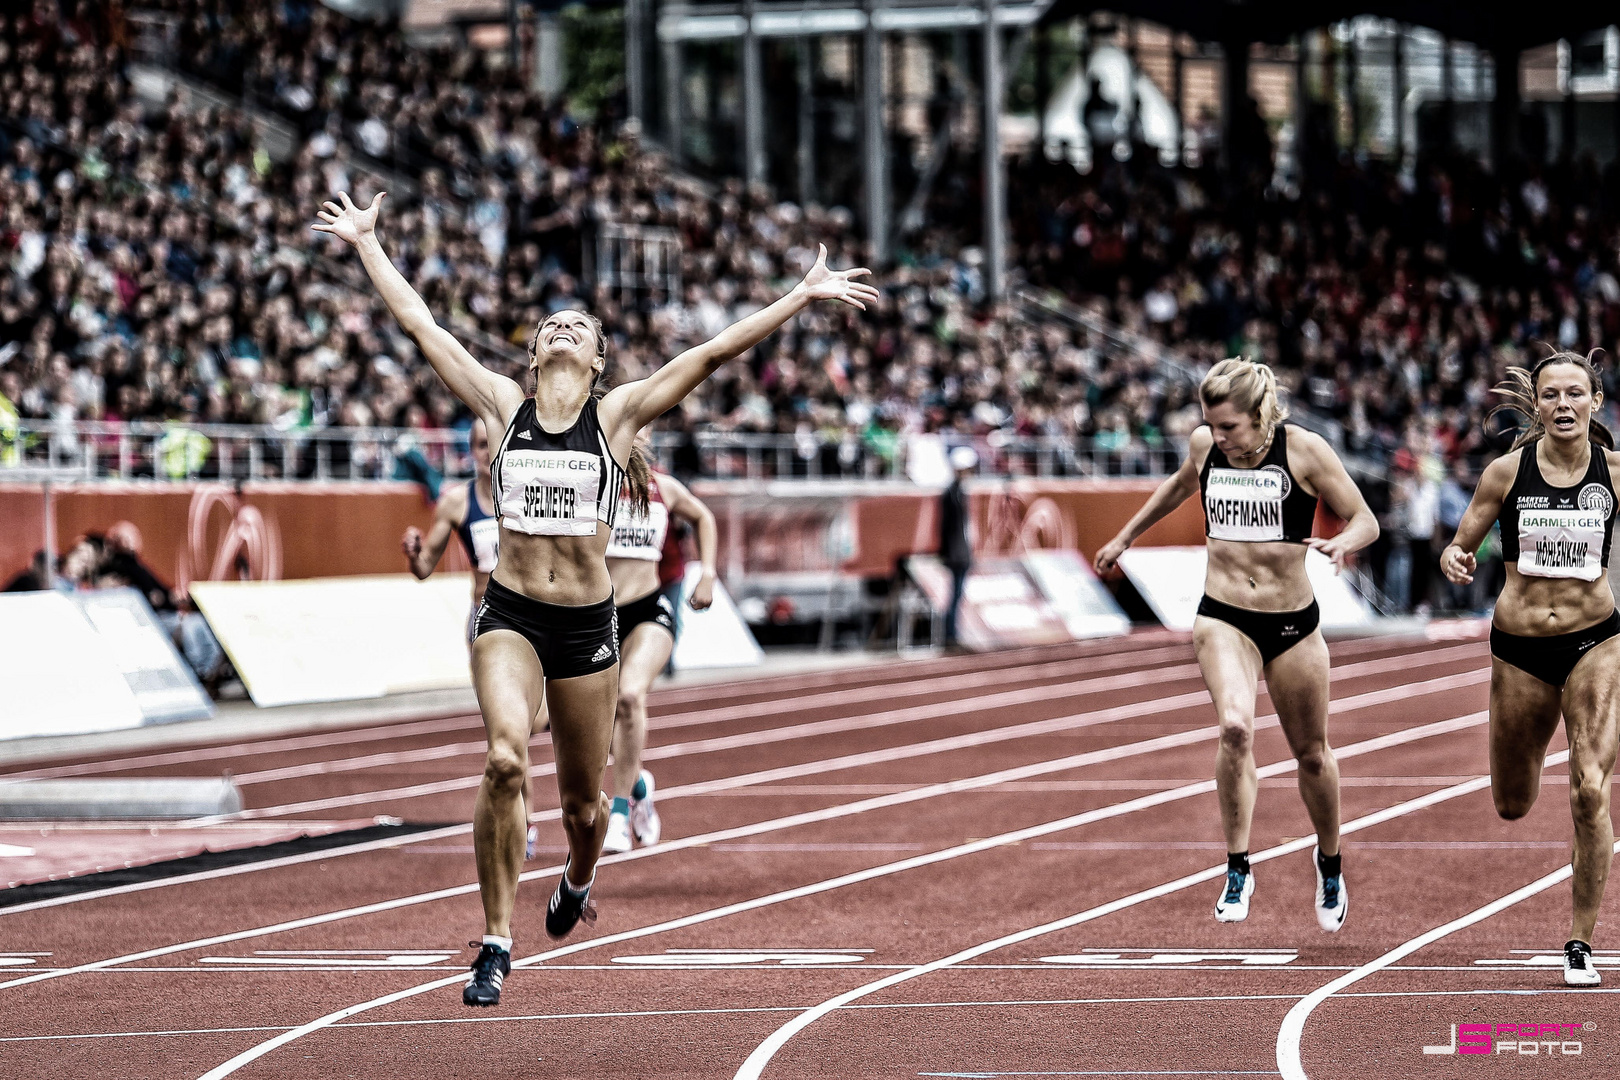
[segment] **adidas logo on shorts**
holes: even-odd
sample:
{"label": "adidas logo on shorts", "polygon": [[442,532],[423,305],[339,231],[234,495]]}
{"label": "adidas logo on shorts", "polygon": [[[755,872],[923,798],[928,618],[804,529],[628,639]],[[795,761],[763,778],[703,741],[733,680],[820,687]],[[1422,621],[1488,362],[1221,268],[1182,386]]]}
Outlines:
{"label": "adidas logo on shorts", "polygon": [[609,645],[604,643],[596,652],[591,661],[593,663],[599,663],[612,657],[612,651]]}

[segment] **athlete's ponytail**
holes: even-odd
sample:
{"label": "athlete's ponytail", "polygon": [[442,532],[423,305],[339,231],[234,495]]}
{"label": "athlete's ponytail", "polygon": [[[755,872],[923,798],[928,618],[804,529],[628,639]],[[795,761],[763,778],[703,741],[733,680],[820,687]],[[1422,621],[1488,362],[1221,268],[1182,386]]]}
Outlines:
{"label": "athlete's ponytail", "polygon": [[1287,409],[1280,403],[1276,375],[1268,365],[1241,358],[1229,358],[1214,365],[1201,383],[1199,391],[1201,401],[1208,408],[1228,401],[1240,412],[1253,416],[1261,427],[1268,430],[1287,419]]}
{"label": "athlete's ponytail", "polygon": [[[1492,391],[1504,400],[1487,414],[1486,424],[1499,413],[1517,414],[1524,419],[1525,427],[1512,444],[1510,452],[1532,443],[1545,435],[1537,403],[1539,377],[1543,370],[1554,364],[1567,364],[1578,367],[1587,374],[1592,394],[1601,392],[1602,384],[1594,357],[1599,350],[1595,349],[1586,356],[1564,351],[1554,351],[1529,369],[1516,366],[1507,368],[1505,379]],[[1606,426],[1595,418],[1590,418],[1588,437],[1591,442],[1609,450],[1615,449],[1615,438]]]}

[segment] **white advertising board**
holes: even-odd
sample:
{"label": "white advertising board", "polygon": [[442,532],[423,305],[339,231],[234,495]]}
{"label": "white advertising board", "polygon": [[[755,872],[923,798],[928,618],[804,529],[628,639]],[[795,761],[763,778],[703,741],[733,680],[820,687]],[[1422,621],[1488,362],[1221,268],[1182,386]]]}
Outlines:
{"label": "white advertising board", "polygon": [[712,606],[702,611],[693,610],[686,601],[701,575],[701,563],[691,562],[686,565],[681,601],[677,606],[676,618],[679,631],[672,657],[673,666],[677,670],[757,665],[763,661],[764,654],[721,582],[716,580]]}
{"label": "white advertising board", "polygon": [[1089,565],[1078,552],[1066,549],[1028,550],[1022,561],[1049,604],[1076,639],[1122,635],[1130,631],[1131,623],[1112,595],[1098,579]]}
{"label": "white advertising board", "polygon": [[[1120,558],[1120,567],[1161,622],[1170,629],[1191,630],[1198,604],[1203,594],[1208,551],[1202,545],[1128,548]],[[1312,549],[1306,552],[1306,569],[1321,611],[1321,626],[1326,629],[1345,629],[1370,625],[1374,620],[1373,612],[1345,578],[1335,574],[1331,560]]]}
{"label": "white advertising board", "polygon": [[5,703],[0,709],[0,739],[118,730],[141,725],[145,718],[135,694],[102,635],[73,600],[59,592],[48,591],[0,594],[0,692]]}
{"label": "white advertising board", "polygon": [[195,582],[190,593],[209,621],[255,703],[264,706],[377,697],[392,693],[470,686],[465,630],[471,603],[470,574],[438,574],[424,582],[407,574],[245,582]]}

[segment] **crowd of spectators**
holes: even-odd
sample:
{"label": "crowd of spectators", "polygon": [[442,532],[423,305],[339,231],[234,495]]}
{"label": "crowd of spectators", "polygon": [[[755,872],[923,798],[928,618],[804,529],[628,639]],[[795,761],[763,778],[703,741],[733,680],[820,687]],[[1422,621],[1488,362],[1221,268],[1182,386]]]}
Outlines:
{"label": "crowd of spectators", "polygon": [[[446,428],[467,421],[334,241],[307,229],[318,203],[341,189],[363,204],[385,186],[393,198],[382,228],[392,256],[437,313],[485,362],[520,376],[534,323],[559,307],[588,306],[609,328],[615,379],[633,378],[768,301],[806,269],[820,241],[840,266],[867,261],[850,211],[775,201],[766,190],[685,181],[611,115],[586,122],[522,89],[524,76],[474,49],[408,48],[395,27],[354,22],[316,3],[170,0],[176,60],[192,78],[249,101],[293,131],[291,153],[278,159],[254,114],[208,106],[181,93],[140,96],[130,64],[131,29],[116,4],[36,0],[28,13],[0,19],[0,419],[155,419],[318,427]],[[1411,173],[1319,152],[1287,183],[1230,184],[1207,170],[1162,169],[1145,153],[1085,175],[1044,161],[1016,163],[1011,176],[1014,274],[1196,365],[1239,353],[1274,364],[1298,405],[1343,424],[1346,449],[1390,477],[1377,496],[1391,546],[1380,570],[1412,603],[1449,602],[1420,554],[1436,543],[1494,445],[1483,425],[1500,372],[1548,347],[1612,350],[1620,330],[1620,199],[1614,179],[1586,159],[1492,175],[1466,159],[1422,159]],[[936,225],[911,238],[879,278],[884,297],[875,311],[815,310],[708,383],[667,427],[789,434],[881,459],[913,433],[936,432],[998,446],[1015,436],[1046,436],[1119,454],[1185,436],[1200,420],[1191,390],[1146,353],[1107,349],[1071,324],[986,306],[971,213],[936,206]],[[669,227],[683,248],[679,292],[591,286],[595,235],[607,223]]]}

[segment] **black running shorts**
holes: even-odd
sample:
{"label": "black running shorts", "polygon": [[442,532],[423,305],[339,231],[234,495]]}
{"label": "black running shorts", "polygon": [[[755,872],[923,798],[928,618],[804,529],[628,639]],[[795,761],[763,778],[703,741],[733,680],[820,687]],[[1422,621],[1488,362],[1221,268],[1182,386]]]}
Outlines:
{"label": "black running shorts", "polygon": [[1258,647],[1264,665],[1268,664],[1315,631],[1320,623],[1319,607],[1314,599],[1308,607],[1296,611],[1278,612],[1261,611],[1239,608],[1211,598],[1206,593],[1199,604],[1196,614],[1230,624],[1246,636]]}
{"label": "black running shorts", "polygon": [[621,648],[637,626],[647,623],[655,624],[669,633],[672,639],[675,635],[675,620],[673,607],[668,597],[661,590],[656,590],[639,599],[629,602],[618,607],[618,635]]}
{"label": "black running shorts", "polygon": [[617,632],[617,612],[611,596],[598,603],[584,606],[563,606],[540,601],[506,588],[492,577],[476,614],[474,638],[496,630],[507,630],[520,634],[532,645],[546,679],[567,679],[598,673],[619,663],[619,638]]}
{"label": "black running shorts", "polygon": [[1605,620],[1587,628],[1563,634],[1538,637],[1509,634],[1493,626],[1490,635],[1491,652],[1494,657],[1554,687],[1562,688],[1568,680],[1576,664],[1599,644],[1620,634],[1620,610],[1616,610]]}

